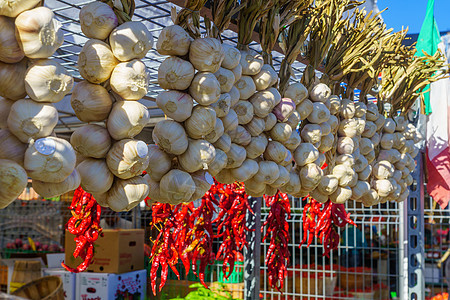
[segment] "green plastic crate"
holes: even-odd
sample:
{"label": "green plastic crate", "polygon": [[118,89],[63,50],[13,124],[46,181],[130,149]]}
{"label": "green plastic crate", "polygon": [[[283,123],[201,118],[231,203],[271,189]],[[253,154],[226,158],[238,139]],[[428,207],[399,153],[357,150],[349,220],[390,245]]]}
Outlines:
{"label": "green plastic crate", "polygon": [[234,269],[230,276],[226,279],[223,273],[223,267],[222,262],[220,262],[219,269],[218,277],[218,281],[222,283],[242,283],[244,280],[244,263],[239,261],[235,262]]}

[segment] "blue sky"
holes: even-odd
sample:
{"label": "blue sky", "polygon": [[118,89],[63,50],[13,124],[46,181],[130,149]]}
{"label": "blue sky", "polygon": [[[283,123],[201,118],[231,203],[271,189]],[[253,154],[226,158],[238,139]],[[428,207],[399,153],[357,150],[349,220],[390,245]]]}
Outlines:
{"label": "blue sky", "polygon": [[[388,27],[398,31],[402,29],[402,25],[410,27],[408,33],[419,33],[426,12],[427,0],[378,0],[378,8],[381,10],[387,7],[389,9],[382,14],[384,20]],[[435,17],[440,31],[450,31],[450,0],[435,0]]]}

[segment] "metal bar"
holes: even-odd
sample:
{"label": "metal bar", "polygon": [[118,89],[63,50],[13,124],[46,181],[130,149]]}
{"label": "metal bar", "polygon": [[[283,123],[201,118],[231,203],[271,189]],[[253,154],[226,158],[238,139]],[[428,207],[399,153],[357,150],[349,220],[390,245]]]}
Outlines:
{"label": "metal bar", "polygon": [[261,197],[255,198],[249,197],[250,204],[254,214],[247,212],[246,224],[249,229],[254,229],[256,230],[247,232],[246,239],[249,245],[244,254],[244,285],[245,283],[244,296],[244,300],[252,300],[259,299],[260,275],[261,230],[261,204],[263,200]]}
{"label": "metal bar", "polygon": [[422,152],[416,157],[416,168],[412,174],[414,181],[410,188],[410,194],[407,200],[407,218],[406,222],[408,227],[407,229],[408,235],[407,251],[408,259],[408,299],[421,300],[425,299],[425,287],[424,270],[425,266],[424,245],[424,194],[423,183],[422,160]]}

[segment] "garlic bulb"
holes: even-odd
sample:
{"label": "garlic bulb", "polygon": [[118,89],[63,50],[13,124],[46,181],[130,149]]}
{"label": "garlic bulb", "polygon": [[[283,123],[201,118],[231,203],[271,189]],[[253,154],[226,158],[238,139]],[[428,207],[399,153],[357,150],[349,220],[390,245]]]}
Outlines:
{"label": "garlic bulb", "polygon": [[264,64],[259,73],[253,76],[253,79],[255,83],[256,89],[257,91],[261,91],[266,89],[270,87],[272,83],[277,81],[278,80],[278,76],[277,74],[271,65],[267,64]]}
{"label": "garlic bulb", "polygon": [[263,134],[251,138],[251,142],[245,147],[247,157],[251,159],[254,159],[262,155],[265,151],[268,144],[268,140],[266,136]]}
{"label": "garlic bulb", "polygon": [[170,118],[178,122],[182,122],[191,116],[193,105],[193,99],[189,94],[173,90],[171,91],[164,91],[159,94],[156,98],[156,103],[159,108]]}
{"label": "garlic bulb", "polygon": [[393,187],[390,181],[385,179],[380,179],[382,180],[374,180],[372,185],[377,192],[380,197],[386,197],[393,191]]}
{"label": "garlic bulb", "polygon": [[15,64],[11,64],[0,62],[0,97],[4,97],[13,100],[17,100],[26,97],[25,82],[24,80],[27,69],[27,59],[24,59],[19,62]]}
{"label": "garlic bulb", "polygon": [[273,183],[278,179],[279,175],[279,170],[278,166],[275,162],[271,161],[261,161],[258,163],[259,167],[259,168],[258,172],[254,175],[254,179],[259,182],[267,184],[271,184]]}
{"label": "garlic bulb", "polygon": [[116,180],[107,194],[107,202],[109,207],[113,210],[117,212],[122,211],[126,211],[130,210],[138,205],[142,201],[143,201],[149,192],[149,185],[146,179],[140,176],[137,176],[132,178],[124,180],[118,179]]}
{"label": "garlic bulb", "polygon": [[93,39],[89,39],[86,43],[81,50],[78,59],[78,68],[81,76],[85,79],[92,83],[98,84],[103,82],[109,79],[113,70],[118,63],[117,59],[114,56],[109,45],[102,41]]}
{"label": "garlic bulb", "polygon": [[309,143],[314,144],[320,142],[322,137],[322,133],[321,126],[317,124],[311,124],[311,123],[305,125],[302,130],[301,133],[302,140],[303,140]]}
{"label": "garlic bulb", "polygon": [[232,143],[231,142],[230,150],[226,153],[227,155],[227,164],[226,168],[230,169],[232,168],[236,168],[242,165],[242,164],[246,157],[246,152],[245,148],[239,145]]}
{"label": "garlic bulb", "polygon": [[285,123],[277,123],[270,131],[270,137],[274,140],[282,143],[287,141],[291,136],[292,132],[293,132],[292,127]]}
{"label": "garlic bulb", "polygon": [[64,181],[72,172],[75,167],[76,159],[75,153],[70,143],[63,139],[54,137],[40,138],[30,144],[29,148],[26,150],[24,160],[24,166],[29,176],[33,179],[47,182],[56,183]]}
{"label": "garlic bulb", "polygon": [[231,171],[230,169],[222,169],[215,177],[215,179],[220,183],[227,184],[231,184],[235,182],[236,181],[234,177],[232,176]]}
{"label": "garlic bulb", "polygon": [[220,41],[214,38],[198,38],[193,41],[190,46],[189,59],[196,69],[202,72],[210,72],[214,73],[218,71],[225,57],[225,52]]}
{"label": "garlic bulb", "polygon": [[310,98],[313,102],[326,102],[331,96],[331,91],[329,87],[325,84],[321,83],[314,85],[309,94]]}
{"label": "garlic bulb", "polygon": [[7,127],[7,119],[11,109],[11,107],[14,103],[14,101],[6,98],[0,97],[0,129],[3,129]]}
{"label": "garlic bulb", "polygon": [[13,161],[5,159],[0,159],[0,183],[1,187],[0,194],[0,209],[7,207],[11,203],[23,192],[27,185],[28,179],[26,171],[18,164]]}
{"label": "garlic bulb", "polygon": [[189,88],[189,92],[194,99],[201,105],[206,105],[204,106],[210,105],[216,102],[219,98],[221,94],[221,87],[219,82],[214,74],[209,72],[200,72],[195,75]]}
{"label": "garlic bulb", "polygon": [[295,110],[295,103],[289,98],[283,98],[278,104],[274,106],[272,112],[277,118],[280,122],[287,122],[288,118],[292,115]]}
{"label": "garlic bulb", "polygon": [[335,162],[337,164],[344,164],[351,167],[355,164],[355,158],[350,154],[343,154],[336,157]]}
{"label": "garlic bulb", "polygon": [[227,115],[221,118],[221,119],[223,123],[225,133],[226,132],[236,129],[239,124],[238,118],[237,114],[234,109],[230,109]]}
{"label": "garlic bulb", "polygon": [[339,180],[333,175],[326,175],[322,177],[319,184],[318,184],[317,188],[322,194],[326,195],[330,195],[335,192],[338,187]]}
{"label": "garlic bulb", "polygon": [[286,193],[287,193],[290,195],[296,194],[300,191],[301,187],[301,185],[300,178],[298,174],[293,172],[290,172],[289,175],[289,182],[285,185],[281,187],[280,186],[280,191]]}
{"label": "garlic bulb", "polygon": [[319,102],[314,102],[313,105],[313,109],[311,113],[309,114],[307,118],[309,122],[319,124],[328,121],[329,117],[330,117],[330,113],[328,109],[323,103]]}
{"label": "garlic bulb", "polygon": [[168,203],[169,201],[168,199],[164,198],[161,194],[160,184],[159,181],[157,181],[153,180],[150,176],[144,176],[149,186],[149,191],[148,196],[151,200],[153,202]]}
{"label": "garlic bulb", "polygon": [[236,168],[230,169],[231,174],[236,181],[243,182],[248,180],[254,176],[258,171],[259,170],[259,166],[257,162],[251,159],[246,159],[242,164],[242,165]]}
{"label": "garlic bulb", "polygon": [[109,40],[113,54],[119,60],[124,62],[136,59],[142,59],[153,46],[153,37],[149,31],[143,23],[135,21],[130,21],[122,24],[114,29],[109,36]]}
{"label": "garlic bulb", "polygon": [[188,148],[185,152],[178,157],[178,161],[181,167],[187,172],[192,173],[202,169],[207,170],[209,164],[214,160],[215,154],[215,149],[213,145],[205,140],[189,140]]}
{"label": "garlic bulb", "polygon": [[191,176],[195,184],[195,191],[190,200],[194,201],[203,197],[205,194],[210,188],[214,181],[212,177],[208,172],[202,170],[191,174]]}
{"label": "garlic bulb", "polygon": [[241,54],[240,63],[242,67],[242,74],[245,75],[255,75],[259,73],[262,68],[264,64],[263,56],[259,54],[255,51],[251,49],[250,49],[248,50],[241,51]]}
{"label": "garlic bulb", "polygon": [[383,127],[383,132],[389,133],[393,133],[395,132],[396,124],[392,118],[387,118]]}
{"label": "garlic bulb", "polygon": [[271,184],[271,187],[275,188],[279,188],[289,183],[290,179],[290,174],[288,170],[284,167],[280,165],[278,166],[279,170],[279,175],[277,179],[274,183]]}
{"label": "garlic bulb", "polygon": [[320,167],[313,163],[311,163],[306,165],[301,168],[299,173],[301,184],[302,189],[309,191],[311,191],[315,189],[319,184],[323,175],[323,172]]}
{"label": "garlic bulb", "polygon": [[170,170],[172,165],[172,161],[169,155],[160,149],[157,145],[152,144],[148,146],[148,153],[149,161],[148,166],[146,171],[152,180],[158,181]]}
{"label": "garlic bulb", "polygon": [[235,78],[233,72],[227,69],[223,68],[219,68],[219,70],[218,71],[214,73],[220,85],[221,94],[222,93],[226,93],[230,92],[233,87],[235,82]]}
{"label": "garlic bulb", "polygon": [[231,144],[231,138],[228,134],[224,133],[217,141],[213,143],[213,146],[217,149],[215,150],[219,149],[226,153],[230,150]]}
{"label": "garlic bulb", "polygon": [[273,185],[266,185],[264,193],[264,195],[269,196],[274,196],[277,192],[279,190],[273,187],[271,186]]}
{"label": "garlic bulb", "polygon": [[39,4],[40,0],[17,0],[15,1],[1,1],[0,4],[0,15],[1,15],[14,18],[24,11],[28,10],[34,7]]}
{"label": "garlic bulb", "polygon": [[258,136],[264,131],[265,127],[265,120],[257,117],[253,117],[251,121],[248,124],[244,125],[244,128],[249,132],[251,136]]}
{"label": "garlic bulb", "polygon": [[323,153],[328,151],[332,149],[334,145],[334,141],[335,139],[333,134],[331,133],[330,133],[327,135],[322,136],[321,141],[320,139],[320,144],[319,149],[318,147],[319,152]]}
{"label": "garlic bulb", "polygon": [[224,133],[224,128],[223,123],[220,118],[216,118],[216,123],[214,129],[209,134],[205,136],[205,138],[208,142],[213,143],[217,142]]}
{"label": "garlic bulb", "polygon": [[391,150],[394,144],[393,138],[394,140],[394,135],[389,133],[384,133],[381,137],[380,144],[382,149]]}
{"label": "garlic bulb", "polygon": [[239,91],[241,100],[246,100],[250,98],[256,91],[256,87],[252,77],[248,76],[243,76],[236,82],[235,86]]}
{"label": "garlic bulb", "polygon": [[301,139],[300,136],[297,131],[293,130],[288,140],[286,140],[283,144],[285,147],[291,151],[295,151],[300,144],[301,143]]}
{"label": "garlic bulb", "polygon": [[359,157],[355,159],[355,163],[353,167],[355,171],[356,172],[358,173],[363,171],[368,165],[369,164],[367,159],[362,155],[359,156]]}
{"label": "garlic bulb", "polygon": [[290,84],[287,88],[284,94],[284,97],[292,99],[296,105],[297,105],[304,101],[308,96],[308,91],[304,85],[300,83],[293,83],[295,84]]}
{"label": "garlic bulb", "polygon": [[240,93],[238,89],[234,86],[233,86],[229,93],[228,93],[230,97],[230,107],[233,107],[239,101],[240,97]]}
{"label": "garlic bulb", "polygon": [[46,198],[50,198],[55,197],[76,189],[80,186],[81,178],[79,174],[75,168],[70,175],[63,181],[59,183],[53,183],[45,182],[37,180],[33,180],[32,183],[33,189],[41,196]]}
{"label": "garlic bulb", "polygon": [[279,164],[284,161],[284,160],[287,156],[288,151],[284,145],[276,141],[269,141],[263,156],[265,160],[275,161],[274,162],[278,164]]}
{"label": "garlic bulb", "polygon": [[347,137],[341,137],[338,139],[337,148],[337,152],[340,154],[352,154],[355,148],[356,148],[354,142],[351,138]]}
{"label": "garlic bulb", "polygon": [[210,133],[214,129],[216,120],[216,114],[213,108],[198,105],[193,108],[191,117],[188,118],[185,122],[185,128],[188,136],[195,139],[199,139],[204,137]]}
{"label": "garlic bulb", "polygon": [[23,143],[18,139],[7,129],[0,129],[0,159],[7,159],[15,162],[21,166],[23,166],[24,162],[24,156],[27,146],[27,145]]}
{"label": "garlic bulb", "polygon": [[246,146],[251,142],[251,136],[249,132],[242,126],[238,125],[237,128],[231,131],[228,131],[228,134],[231,138],[232,143],[234,143],[245,147]]}
{"label": "garlic bulb", "polygon": [[333,95],[329,98],[330,104],[330,112],[332,115],[336,115],[339,113],[341,104],[341,100],[338,96],[334,95]]}
{"label": "garlic bulb", "polygon": [[253,118],[254,112],[254,108],[250,102],[241,100],[232,108],[237,113],[238,123],[242,125],[244,124],[248,124]]}
{"label": "garlic bulb", "polygon": [[360,200],[361,197],[365,194],[370,192],[370,186],[368,182],[359,180],[357,184],[353,187],[352,188],[352,195],[351,199],[356,200]]}
{"label": "garlic bulb", "polygon": [[226,116],[229,112],[231,105],[231,98],[229,94],[228,93],[225,93],[221,94],[217,102],[214,103],[209,106],[214,109],[218,118]]}
{"label": "garlic bulb", "polygon": [[11,107],[7,122],[9,130],[23,143],[28,143],[30,139],[36,139],[47,136],[51,134],[58,121],[58,113],[55,107],[51,104],[38,103],[28,99],[23,99],[15,102]]}
{"label": "garlic bulb", "polygon": [[[292,112],[292,113],[286,122],[293,130],[295,130],[299,124],[301,120],[300,115],[296,110]],[[329,124],[326,122],[322,123],[320,124]],[[331,132],[331,129],[330,130]]]}
{"label": "garlic bulb", "polygon": [[235,77],[235,84],[241,79],[242,75],[242,67],[239,63],[235,68],[231,69],[231,70],[233,73]]}
{"label": "garlic bulb", "polygon": [[253,105],[255,115],[261,118],[265,118],[269,113],[271,113],[275,105],[275,98],[274,94],[269,91],[264,91],[258,92],[252,96],[249,100],[252,105]]}
{"label": "garlic bulb", "polygon": [[148,146],[142,141],[127,139],[123,139],[113,144],[106,157],[106,162],[111,172],[117,177],[123,179],[128,179],[142,174],[143,171],[147,169],[149,163]]}
{"label": "garlic bulb", "polygon": [[343,204],[349,200],[352,196],[352,189],[348,187],[338,187],[335,192],[330,195],[330,199],[332,203],[341,204]]}
{"label": "garlic bulb", "polygon": [[79,14],[80,23],[82,32],[89,38],[103,40],[107,39],[111,32],[118,24],[118,20],[112,8],[108,5],[104,3],[100,2],[92,2],[82,7]]}
{"label": "garlic bulb", "polygon": [[174,121],[170,120],[164,120],[157,123],[153,130],[152,135],[153,140],[157,144],[159,148],[170,154],[180,155],[185,152],[188,147],[188,141],[186,133],[183,127],[178,123]]}
{"label": "garlic bulb", "polygon": [[298,105],[296,106],[296,110],[300,115],[300,119],[303,120],[307,119],[310,114],[312,113],[313,109],[314,109],[313,104],[309,99],[306,99]]}
{"label": "garlic bulb", "polygon": [[396,131],[402,132],[406,129],[407,121],[405,117],[403,116],[396,116],[395,115],[394,120],[396,124]]}
{"label": "garlic bulb", "polygon": [[377,128],[377,131],[381,130],[384,126],[386,119],[383,115],[380,114],[379,116],[374,122]]}
{"label": "garlic bulb", "polygon": [[43,59],[34,62],[32,66],[27,71],[25,77],[25,88],[29,97],[38,102],[48,102],[55,103],[60,101],[73,89],[73,79],[65,69],[60,64],[53,60]]}
{"label": "garlic bulb", "polygon": [[111,146],[111,138],[108,133],[107,129],[101,126],[93,124],[90,124],[82,126],[74,131],[70,138],[70,142],[74,149],[76,151],[83,156],[87,157],[100,158],[104,158],[108,152]]}
{"label": "garlic bulb", "polygon": [[368,121],[372,121],[372,122],[377,120],[379,116],[379,114],[377,104],[376,104],[372,102],[372,103],[367,104],[367,107],[366,118]]}
{"label": "garlic bulb", "polygon": [[222,67],[231,70],[238,66],[240,61],[241,55],[240,51],[236,48],[230,45],[226,44],[222,44],[222,45],[224,52],[224,59],[222,62]]}
{"label": "garlic bulb", "polygon": [[373,166],[373,174],[376,179],[387,179],[393,176],[394,170],[394,168],[390,162],[386,160],[381,160]]}
{"label": "garlic bulb", "polygon": [[301,143],[298,147],[293,153],[294,159],[297,165],[302,166],[312,163],[319,157],[319,153],[315,146],[310,143]]}
{"label": "garlic bulb", "polygon": [[367,111],[367,107],[364,103],[360,102],[357,102],[353,105],[355,105],[355,112],[354,116],[360,118],[365,118]]}
{"label": "garlic bulb", "polygon": [[264,131],[270,131],[277,123],[277,119],[276,117],[273,113],[269,113],[264,119],[265,123],[265,127]]}
{"label": "garlic bulb", "polygon": [[343,164],[339,165],[337,165],[333,167],[332,173],[339,181],[339,185],[342,187],[348,186],[352,181],[356,181],[357,179],[357,175],[353,169],[350,166]]}
{"label": "garlic bulb", "polygon": [[131,61],[119,63],[114,69],[111,75],[110,82],[112,90],[125,100],[138,100],[142,98],[147,94],[149,82],[149,75],[147,71],[144,63],[137,59]]}
{"label": "garlic bulb", "polygon": [[101,159],[87,158],[78,165],[76,169],[79,174],[81,178],[81,185],[83,189],[87,192],[91,193],[100,194],[107,192],[111,187],[113,183],[114,177],[107,165],[105,160]]}
{"label": "garlic bulb", "polygon": [[225,152],[216,147],[216,150],[215,148],[216,153],[214,159],[208,166],[208,172],[213,176],[215,176],[226,167],[227,163],[227,156]]}
{"label": "garlic bulb", "polygon": [[52,11],[46,7],[38,7],[21,13],[15,20],[16,30],[16,37],[19,42],[19,45],[27,57],[32,58],[47,58],[53,55],[56,50],[63,44],[64,38],[61,23],[55,19]]}
{"label": "garlic bulb", "polygon": [[250,178],[244,182],[245,186],[245,190],[247,194],[253,197],[262,197],[264,193],[265,195],[266,184],[262,183],[258,181],[253,178]]}
{"label": "garlic bulb", "polygon": [[71,105],[78,119],[84,122],[97,122],[102,121],[107,118],[111,110],[112,104],[112,100],[106,89],[100,85],[93,84],[86,81],[83,81],[76,84],[71,97]]}
{"label": "garlic bulb", "polygon": [[[20,47],[15,35],[15,27],[14,20],[1,15],[0,16],[0,28],[2,28],[2,34],[0,37],[0,61],[7,63],[16,63],[24,58],[24,53]],[[0,11],[2,9],[0,6]]]}
{"label": "garlic bulb", "polygon": [[367,181],[367,180],[370,176],[372,172],[372,166],[370,165],[368,165],[363,171],[358,173],[358,179],[362,181]]}
{"label": "garlic bulb", "polygon": [[119,101],[114,104],[110,114],[108,118],[107,125],[108,131],[113,139],[118,140],[127,138],[131,138],[139,134],[148,123],[150,119],[149,113],[146,107],[140,103],[136,101]]}
{"label": "garlic bulb", "polygon": [[179,203],[187,201],[191,198],[195,191],[196,186],[191,176],[187,173],[183,171],[179,170],[173,169],[163,176],[160,182],[161,195],[170,200],[171,201],[175,201]]}
{"label": "garlic bulb", "polygon": [[356,136],[357,132],[357,123],[355,119],[345,119],[341,121],[338,128],[338,132],[340,136],[343,136],[352,138]]}
{"label": "garlic bulb", "polygon": [[184,56],[184,55],[188,54],[190,46],[192,40],[188,34],[181,26],[174,25],[164,27],[159,36],[156,44],[156,48],[159,54],[164,55]]}
{"label": "garlic bulb", "polygon": [[160,87],[166,89],[185,90],[190,86],[195,74],[195,70],[191,63],[175,56],[172,56],[165,59],[160,65],[158,69],[158,83]]}
{"label": "garlic bulb", "polygon": [[350,119],[354,117],[356,109],[355,106],[355,104],[352,100],[348,99],[344,99],[341,101],[340,112],[340,117],[344,119]]}

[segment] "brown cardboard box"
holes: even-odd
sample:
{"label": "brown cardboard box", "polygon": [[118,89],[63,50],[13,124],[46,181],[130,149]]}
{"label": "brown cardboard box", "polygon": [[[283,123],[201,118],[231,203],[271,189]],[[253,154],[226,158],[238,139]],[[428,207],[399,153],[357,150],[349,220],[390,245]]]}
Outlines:
{"label": "brown cardboard box", "polygon": [[[95,252],[93,263],[88,267],[88,272],[107,273],[114,273],[119,274],[144,269],[144,229],[114,229],[106,230],[105,228],[103,237],[99,237],[94,246]],[[65,263],[71,267],[75,267],[82,262],[81,258],[74,259],[73,254],[75,247],[74,235],[66,231],[65,242]]]}

